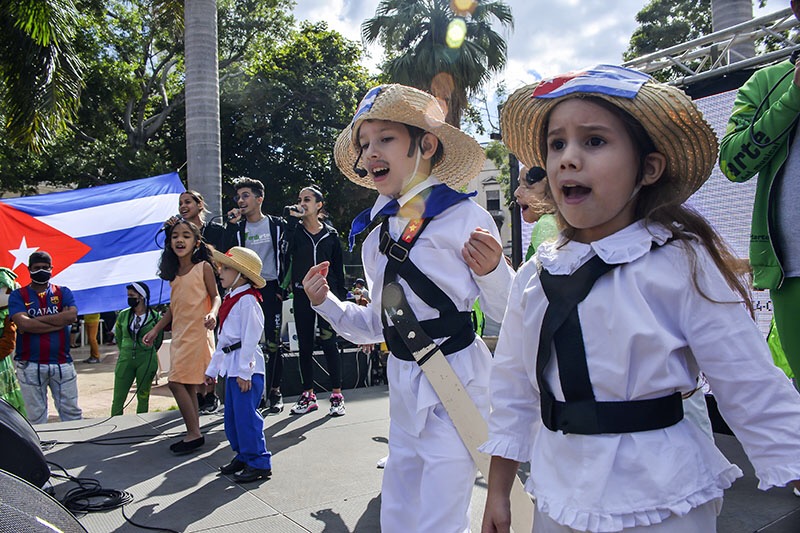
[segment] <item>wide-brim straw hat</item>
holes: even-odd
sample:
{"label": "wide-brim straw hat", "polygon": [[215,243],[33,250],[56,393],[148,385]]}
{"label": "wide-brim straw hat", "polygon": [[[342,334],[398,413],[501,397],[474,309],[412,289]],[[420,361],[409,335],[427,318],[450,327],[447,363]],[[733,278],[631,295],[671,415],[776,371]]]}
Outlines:
{"label": "wide-brim straw hat", "polygon": [[232,247],[228,252],[222,253],[213,249],[213,259],[218,264],[223,264],[239,272],[250,281],[255,288],[263,288],[266,284],[265,279],[261,276],[262,262],[257,253],[252,250],[242,247]]}
{"label": "wide-brim straw hat", "polygon": [[[663,153],[667,161],[666,168],[660,180],[669,179],[668,186],[677,202],[681,203],[691,196],[709,177],[717,161],[718,140],[713,130],[691,99],[678,88],[657,82],[648,76],[636,71],[629,71],[634,76],[647,77],[633,98],[604,94],[578,85],[573,92],[554,97],[533,96],[536,89],[543,84],[550,83],[558,87],[565,78],[569,80],[580,77],[580,73],[573,73],[520,88],[509,97],[501,112],[501,128],[504,142],[512,153],[529,168],[536,166],[546,167],[546,128],[550,113],[557,104],[569,98],[589,96],[603,99],[624,110],[641,123],[653,142],[658,152]],[[621,67],[598,66],[594,69],[610,68],[623,73],[629,70]]]}
{"label": "wide-brim straw hat", "polygon": [[384,120],[411,125],[435,135],[443,146],[443,158],[432,168],[432,175],[436,176],[441,182],[455,189],[460,188],[468,183],[482,170],[485,159],[484,151],[474,138],[445,122],[445,113],[434,96],[421,90],[398,84],[389,84],[376,87],[370,90],[360,104],[353,120],[340,134],[336,143],[334,153],[337,165],[343,174],[354,183],[372,189],[376,189],[372,179],[367,175],[362,177],[355,173],[353,168],[360,154],[360,150],[356,136],[360,125],[366,120]]}

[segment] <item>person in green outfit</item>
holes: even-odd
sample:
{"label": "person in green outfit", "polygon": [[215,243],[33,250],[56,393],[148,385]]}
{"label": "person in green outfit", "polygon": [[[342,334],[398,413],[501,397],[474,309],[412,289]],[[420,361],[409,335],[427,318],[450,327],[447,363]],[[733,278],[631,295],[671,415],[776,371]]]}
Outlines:
{"label": "person in green outfit", "polygon": [[137,413],[147,413],[149,408],[149,398],[153,379],[158,369],[157,352],[163,341],[163,333],[159,333],[150,347],[141,342],[145,334],[150,331],[161,318],[160,314],[149,307],[150,289],[144,282],[134,282],[126,286],[129,307],[121,311],[116,319],[115,336],[119,350],[119,357],[116,365],[111,416],[122,415],[128,392],[135,379],[137,386]]}
{"label": "person in green outfit", "polygon": [[0,267],[0,397],[11,405],[20,413],[27,418],[24,401],[14,368],[13,357],[8,357],[14,352],[16,344],[16,326],[9,316],[8,304],[10,293],[19,287],[16,281],[17,274],[5,267]]}
{"label": "person in green outfit", "polygon": [[535,223],[531,236],[531,241],[525,257],[526,262],[532,257],[538,247],[542,242],[555,239],[558,234],[558,226],[554,215],[555,207],[550,199],[547,189],[546,171],[540,167],[534,167],[530,169],[523,167],[520,171],[520,184],[514,192],[514,200],[520,208],[523,220],[528,223]]}

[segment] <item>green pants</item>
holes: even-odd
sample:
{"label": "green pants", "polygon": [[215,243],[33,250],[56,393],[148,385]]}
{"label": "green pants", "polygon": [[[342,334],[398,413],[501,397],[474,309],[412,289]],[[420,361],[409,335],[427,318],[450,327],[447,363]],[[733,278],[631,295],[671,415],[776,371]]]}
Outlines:
{"label": "green pants", "polygon": [[121,351],[116,365],[113,396],[111,412],[111,416],[122,415],[129,389],[135,380],[137,384],[137,413],[146,413],[149,409],[149,398],[153,379],[158,369],[157,351],[153,348],[145,349],[139,348],[134,355],[126,351]]}
{"label": "green pants", "polygon": [[783,283],[779,289],[772,289],[770,293],[774,308],[774,317],[780,339],[787,361],[793,372],[796,379],[800,380],[800,278],[785,278]]}

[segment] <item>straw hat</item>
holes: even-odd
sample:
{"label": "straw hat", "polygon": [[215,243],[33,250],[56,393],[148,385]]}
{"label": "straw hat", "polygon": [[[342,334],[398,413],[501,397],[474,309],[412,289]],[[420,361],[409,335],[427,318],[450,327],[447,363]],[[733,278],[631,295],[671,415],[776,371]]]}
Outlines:
{"label": "straw hat", "polygon": [[[603,99],[626,111],[642,124],[658,151],[665,155],[668,164],[661,179],[668,178],[676,199],[681,203],[691,196],[709,177],[716,162],[718,145],[717,136],[690,98],[683,92],[675,87],[659,83],[645,74],[620,67],[600,66],[578,73],[572,73],[526,86],[514,92],[503,107],[501,115],[501,127],[505,144],[527,167],[546,166],[546,127],[550,112],[559,102],[578,96],[589,96]],[[621,82],[638,86],[638,92],[631,98],[613,94]],[[617,78],[605,78],[597,72],[612,71]]]}
{"label": "straw hat", "polygon": [[255,288],[263,288],[267,283],[260,274],[262,269],[262,262],[258,255],[252,250],[242,247],[232,247],[232,248],[224,254],[216,250],[213,250],[213,258],[216,263],[225,265],[239,272],[251,282]]}
{"label": "straw hat", "polygon": [[433,95],[414,88],[397,84],[376,86],[369,91],[361,102],[351,123],[342,131],[337,140],[334,153],[337,166],[346,177],[357,184],[371,189],[375,189],[372,179],[367,175],[363,177],[356,174],[353,167],[360,155],[360,150],[356,136],[361,123],[366,120],[386,120],[415,126],[436,136],[443,146],[443,157],[432,170],[432,174],[448,186],[457,189],[465,185],[482,170],[485,158],[483,149],[472,137],[445,122],[445,113]]}

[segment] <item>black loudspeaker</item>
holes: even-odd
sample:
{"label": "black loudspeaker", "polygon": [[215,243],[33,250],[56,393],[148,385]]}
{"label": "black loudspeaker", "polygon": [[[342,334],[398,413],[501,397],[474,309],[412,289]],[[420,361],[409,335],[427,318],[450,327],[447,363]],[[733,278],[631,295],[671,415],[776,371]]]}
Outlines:
{"label": "black loudspeaker", "polygon": [[86,530],[74,516],[56,500],[43,491],[23,479],[0,469],[0,533],[50,533],[54,532],[73,533],[86,533]]}
{"label": "black loudspeaker", "polygon": [[15,475],[38,487],[43,487],[51,475],[40,446],[40,441],[36,432],[27,420],[10,404],[0,398],[0,469]]}

